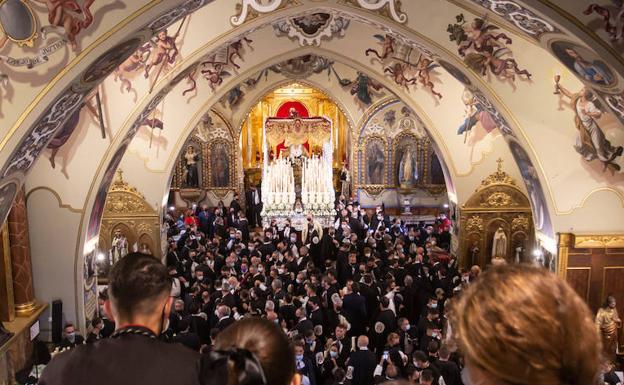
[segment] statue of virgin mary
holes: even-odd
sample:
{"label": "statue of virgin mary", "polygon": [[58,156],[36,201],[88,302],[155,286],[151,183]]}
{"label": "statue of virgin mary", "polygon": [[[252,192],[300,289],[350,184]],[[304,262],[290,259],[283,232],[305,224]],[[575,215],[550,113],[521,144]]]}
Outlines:
{"label": "statue of virgin mary", "polygon": [[416,181],[418,177],[418,174],[415,160],[413,156],[411,148],[407,148],[407,149],[403,155],[399,167],[399,181],[400,185],[405,186],[412,186]]}

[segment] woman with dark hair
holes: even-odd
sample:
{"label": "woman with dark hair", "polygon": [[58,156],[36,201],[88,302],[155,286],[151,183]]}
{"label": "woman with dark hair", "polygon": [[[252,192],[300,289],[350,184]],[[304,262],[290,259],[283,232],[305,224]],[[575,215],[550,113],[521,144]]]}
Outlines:
{"label": "woman with dark hair", "polygon": [[300,383],[299,379],[295,375],[295,365],[293,348],[285,334],[273,323],[265,319],[257,318],[246,318],[238,321],[219,333],[214,344],[214,350],[202,357],[201,368],[201,385],[296,385]]}

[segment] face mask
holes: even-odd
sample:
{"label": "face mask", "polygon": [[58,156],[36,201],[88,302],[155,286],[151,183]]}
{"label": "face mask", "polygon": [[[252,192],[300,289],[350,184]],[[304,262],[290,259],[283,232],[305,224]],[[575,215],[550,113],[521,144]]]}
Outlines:
{"label": "face mask", "polygon": [[438,303],[433,303],[432,305],[431,303],[431,308],[434,309],[436,309],[438,305],[436,304]]}
{"label": "face mask", "polygon": [[248,270],[246,266],[241,266],[241,271],[243,274],[247,272]]}
{"label": "face mask", "polygon": [[71,332],[73,333],[68,333],[66,336],[69,341],[73,343],[75,340],[75,332]]}
{"label": "face mask", "polygon": [[330,351],[330,357],[333,358],[337,358],[338,354],[338,353],[334,351]]}
{"label": "face mask", "polygon": [[204,280],[202,279],[205,277],[201,276],[198,276],[196,277],[198,282],[199,280],[200,282]]}
{"label": "face mask", "polygon": [[291,240],[291,242],[295,243],[296,242],[296,238],[293,237],[289,240]]}
{"label": "face mask", "polygon": [[409,238],[412,242],[414,240],[414,236],[409,236]]}
{"label": "face mask", "polygon": [[304,356],[302,355],[295,355],[296,360],[298,361],[302,361]]}
{"label": "face mask", "polygon": [[409,325],[408,323],[405,328],[405,331],[409,331],[411,327],[410,323]]}
{"label": "face mask", "polygon": [[253,251],[254,251],[255,247],[253,246],[249,246],[248,248],[250,252]]}
{"label": "face mask", "polygon": [[230,234],[230,239],[234,239],[235,238],[235,234]]}
{"label": "face mask", "polygon": [[432,335],[433,338],[438,338],[438,333],[437,332],[433,332]]}

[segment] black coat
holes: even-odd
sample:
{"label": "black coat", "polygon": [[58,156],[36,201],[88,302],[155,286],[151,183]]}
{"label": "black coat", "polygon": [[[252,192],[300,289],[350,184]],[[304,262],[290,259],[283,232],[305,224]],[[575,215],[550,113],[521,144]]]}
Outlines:
{"label": "black coat", "polygon": [[358,350],[351,354],[348,365],[353,367],[352,384],[365,385],[373,385],[374,381],[373,374],[377,364],[377,362],[375,354],[368,350]]}
{"label": "black coat", "polygon": [[153,385],[168,385],[172,384],[187,385],[194,385],[199,383],[198,361],[199,354],[179,344],[169,344],[141,335],[128,334],[115,338],[104,339],[88,345],[81,345],[71,350],[59,354],[53,358],[43,372],[38,384],[43,385],[108,385],[112,384],[121,385],[148,384]]}

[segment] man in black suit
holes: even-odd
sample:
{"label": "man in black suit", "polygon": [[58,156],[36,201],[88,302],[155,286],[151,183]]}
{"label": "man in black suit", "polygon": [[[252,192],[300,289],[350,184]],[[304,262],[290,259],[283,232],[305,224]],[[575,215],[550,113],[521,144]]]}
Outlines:
{"label": "man in black suit", "polygon": [[313,330],[314,326],[314,325],[306,316],[305,308],[300,308],[296,309],[295,314],[298,320],[298,322],[295,328],[297,331],[299,335],[303,337],[308,330]]}
{"label": "man in black suit", "polygon": [[251,208],[251,215],[250,222],[252,226],[257,227],[262,227],[262,222],[260,214],[262,210],[262,204],[261,193],[260,189],[256,186],[252,186],[251,190],[249,193],[249,205]]}
{"label": "man in black suit", "polygon": [[178,325],[181,331],[174,336],[173,342],[181,344],[192,350],[196,351],[200,350],[201,345],[199,337],[196,333],[190,331],[191,321],[189,318],[184,318],[186,319],[181,320]]}
{"label": "man in black suit", "polygon": [[59,346],[61,350],[74,348],[75,346],[84,344],[85,340],[82,336],[76,333],[74,325],[71,323],[66,323],[64,330],[64,337],[61,342]]}
{"label": "man in black suit", "polygon": [[352,372],[352,384],[365,385],[374,385],[374,379],[373,374],[377,363],[375,354],[367,349],[369,341],[367,337],[363,335],[358,337],[357,345],[359,349],[351,354],[348,363],[348,369],[347,373]]}
{"label": "man in black suit", "polygon": [[217,308],[217,313],[218,321],[215,327],[221,331],[222,331],[236,321],[231,317],[231,308],[225,305],[219,305]]}
{"label": "man in black suit", "polygon": [[366,300],[359,292],[359,284],[354,281],[351,285],[347,285],[347,293],[343,299],[343,310],[348,319],[351,324],[351,328],[349,331],[349,335],[354,336],[364,335],[367,316],[366,304]]}
{"label": "man in black suit", "polygon": [[439,369],[441,377],[443,378],[446,385],[462,385],[461,376],[461,372],[457,364],[449,360],[450,356],[450,352],[448,348],[443,344],[438,351],[439,359],[435,362],[435,366]]}
{"label": "man in black suit", "polygon": [[105,302],[104,307],[110,318],[114,319],[118,328],[110,338],[102,339],[92,344],[81,345],[55,356],[46,367],[38,383],[42,385],[82,385],[137,384],[142,383],[154,385],[199,384],[199,354],[180,345],[161,342],[158,337],[166,327],[172,304],[170,293],[172,282],[167,269],[160,261],[152,256],[136,253],[132,253],[123,258],[113,266],[109,276],[109,300]]}

